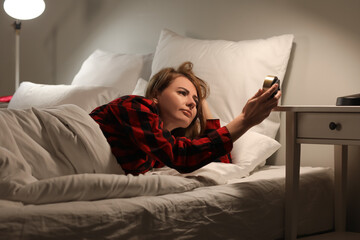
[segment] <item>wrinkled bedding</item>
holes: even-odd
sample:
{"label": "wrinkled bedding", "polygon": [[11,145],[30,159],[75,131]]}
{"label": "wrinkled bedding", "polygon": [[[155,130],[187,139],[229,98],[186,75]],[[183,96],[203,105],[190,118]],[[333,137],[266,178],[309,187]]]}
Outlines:
{"label": "wrinkled bedding", "polygon": [[0,199],[19,201],[29,204],[38,204],[80,200],[93,200],[111,198],[158,195],[188,191],[198,187],[214,183],[213,181],[196,178],[186,178],[179,176],[141,175],[140,176],[124,175],[121,167],[117,164],[108,144],[99,127],[86,112],[74,105],[64,105],[58,107],[45,109],[9,110],[0,110],[0,117],[1,134],[0,141]]}
{"label": "wrinkled bedding", "polygon": [[[190,174],[182,175],[169,168],[158,169],[141,176],[125,175],[111,153],[109,145],[95,122],[81,109],[73,105],[65,105],[53,108],[20,110],[0,110],[0,239],[170,239],[280,239],[283,235],[284,225],[283,221],[285,170],[284,166],[266,166],[250,175],[241,168],[233,164],[212,163]],[[324,168],[307,168],[301,167],[300,190],[299,233],[303,235],[331,230],[333,226],[333,187],[332,170]]]}
{"label": "wrinkled bedding", "polygon": [[[226,239],[266,240],[282,238],[284,229],[284,196],[285,170],[284,166],[266,166],[247,177],[237,180],[230,184],[202,187],[189,191],[181,193],[156,196],[146,196],[88,201],[79,201],[37,205],[29,204],[25,205],[20,202],[0,200],[0,239],[10,239],[15,240],[26,239],[132,239]],[[302,167],[300,176],[299,213],[299,222],[298,233],[303,235],[331,230],[333,226],[333,190],[332,173],[329,169],[319,168]]]}

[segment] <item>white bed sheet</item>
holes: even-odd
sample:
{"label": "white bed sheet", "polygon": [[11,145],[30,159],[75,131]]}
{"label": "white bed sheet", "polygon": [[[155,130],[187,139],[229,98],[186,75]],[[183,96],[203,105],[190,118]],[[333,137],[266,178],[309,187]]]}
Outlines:
{"label": "white bed sheet", "polygon": [[[158,196],[143,196],[131,198],[99,200],[95,201],[80,201],[38,205],[24,205],[19,202],[0,200],[0,239],[146,239],[278,239],[283,236],[284,190],[284,182],[285,170],[284,166],[265,166],[248,177],[237,180],[230,184],[199,188],[188,192]],[[299,234],[308,234],[330,230],[333,226],[333,174],[331,169],[303,167],[301,169],[300,189]]]}

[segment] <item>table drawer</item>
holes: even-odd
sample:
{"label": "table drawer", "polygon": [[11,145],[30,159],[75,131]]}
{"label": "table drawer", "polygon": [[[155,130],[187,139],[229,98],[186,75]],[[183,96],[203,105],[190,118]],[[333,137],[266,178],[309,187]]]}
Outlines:
{"label": "table drawer", "polygon": [[300,138],[330,139],[337,139],[360,140],[360,114],[352,113],[312,113],[302,112],[297,115],[298,124],[297,129],[297,137]]}

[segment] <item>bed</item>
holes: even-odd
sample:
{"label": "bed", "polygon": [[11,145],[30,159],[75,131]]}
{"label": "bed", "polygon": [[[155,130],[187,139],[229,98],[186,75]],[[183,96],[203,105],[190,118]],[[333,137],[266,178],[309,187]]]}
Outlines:
{"label": "bed", "polygon": [[[281,239],[283,235],[284,183],[284,166],[266,166],[247,177],[230,184],[198,188],[192,191],[174,194],[167,194],[159,196],[148,196],[90,201],[76,201],[37,205],[25,205],[19,202],[0,200],[0,227],[2,239],[151,239]],[[299,234],[305,234],[326,231],[332,228],[332,183],[329,169],[313,168],[302,168],[301,172]]]}
{"label": "bed", "polygon": [[[143,54],[122,54],[96,50],[86,59],[70,85],[51,85],[22,82],[9,104],[8,109],[0,110],[0,121],[2,128],[0,146],[0,239],[226,239],[282,239],[284,232],[284,196],[285,166],[268,166],[265,161],[282,146],[276,139],[280,123],[280,115],[275,111],[264,121],[250,130],[234,143],[232,152],[233,164],[213,163],[191,173],[183,174],[168,168],[156,169],[140,176],[125,175],[112,154],[110,148],[96,123],[89,116],[91,110],[116,98],[126,94],[142,95],[151,76],[165,66],[176,66],[185,61],[193,61],[196,74],[207,81],[212,91],[208,101],[214,115],[225,125],[240,112],[247,99],[262,85],[262,81],[266,75],[274,75],[284,79],[294,37],[290,34],[263,39],[236,42],[221,40],[202,40],[185,37],[164,28],[161,33],[155,53]],[[330,168],[301,167],[300,194],[299,235],[309,235],[333,230],[333,174]]]}

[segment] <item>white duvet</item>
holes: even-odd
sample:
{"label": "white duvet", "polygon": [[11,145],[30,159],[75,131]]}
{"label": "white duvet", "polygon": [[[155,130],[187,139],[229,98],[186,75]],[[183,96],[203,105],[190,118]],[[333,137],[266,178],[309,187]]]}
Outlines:
{"label": "white duvet", "polygon": [[[90,118],[88,114],[76,106],[69,105],[45,110],[32,109],[26,110],[0,110],[0,124],[1,128],[0,149],[0,239],[130,239],[235,239],[240,236],[244,239],[277,239],[283,237],[283,227],[284,167],[270,167],[254,173],[250,177],[238,179],[249,174],[241,168],[233,164],[212,163],[190,174],[183,176],[168,167],[139,176],[125,175],[111,153],[110,148],[97,124]],[[301,169],[300,190],[299,233],[306,234],[330,230],[333,225],[332,219],[332,190],[333,184],[329,172],[322,169]]]}
{"label": "white duvet", "polygon": [[[157,196],[144,196],[129,198],[121,198],[92,201],[73,201],[50,204],[32,205],[12,201],[0,200],[0,239],[8,240],[33,239],[138,239],[241,239],[254,240],[283,239],[284,230],[285,166],[265,166],[245,178],[238,179],[235,183],[198,188],[187,192]],[[329,169],[319,168],[301,167],[300,173],[299,202],[299,234],[304,235],[328,231],[333,228],[333,183],[332,178],[333,172]]]}
{"label": "white duvet", "polygon": [[74,105],[64,105],[55,108],[43,109],[12,110],[8,109],[0,111],[0,124],[1,128],[0,145],[0,199],[36,204],[80,200],[92,200],[108,198],[118,198],[149,195],[158,195],[188,191],[208,184],[212,181],[198,181],[205,178],[185,178],[180,176],[158,175],[149,174],[137,176],[125,175],[112,154],[109,146],[99,127],[86,112]]}

